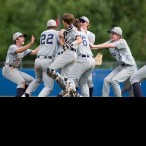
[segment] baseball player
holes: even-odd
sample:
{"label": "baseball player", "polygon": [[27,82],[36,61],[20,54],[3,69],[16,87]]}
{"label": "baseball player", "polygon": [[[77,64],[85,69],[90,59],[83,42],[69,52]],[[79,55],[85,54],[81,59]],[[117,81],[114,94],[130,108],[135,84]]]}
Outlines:
{"label": "baseball player", "polygon": [[42,81],[44,82],[44,87],[39,94],[38,97],[46,97],[52,92],[54,85],[54,80],[51,78],[46,74],[47,68],[48,67],[53,63],[54,59],[55,56],[59,46],[59,37],[57,29],[56,21],[52,19],[49,19],[47,23],[47,30],[46,30],[41,33],[40,40],[39,50],[37,54],[37,56],[35,60],[35,68],[34,66],[35,72],[35,80],[30,84],[25,93],[22,97],[27,97],[31,96],[32,92],[36,90]]}
{"label": "baseball player", "polygon": [[2,70],[2,73],[5,78],[11,81],[16,84],[17,84],[17,90],[16,97],[21,97],[23,93],[24,93],[26,88],[34,79],[33,77],[23,72],[19,71],[18,67],[21,62],[23,58],[29,54],[34,55],[38,52],[38,48],[34,49],[36,50],[31,50],[29,49],[33,44],[35,40],[35,38],[32,34],[31,38],[31,42],[28,44],[24,46],[23,47],[25,40],[26,34],[22,34],[21,32],[16,32],[13,36],[13,38],[14,44],[10,45],[10,46],[7,53],[6,60],[4,64],[4,66]]}
{"label": "baseball player", "polygon": [[[85,30],[88,36],[90,43],[90,44],[94,44],[95,40],[95,34],[94,34],[90,31],[88,30],[90,26],[89,23],[90,25],[89,20],[86,16],[83,16],[79,18],[79,20],[83,29]],[[93,96],[93,92],[94,86],[92,77],[92,73],[91,73],[88,79],[88,83],[90,96],[91,98]]]}
{"label": "baseball player", "polygon": [[102,96],[104,97],[108,97],[109,95],[110,88],[110,84],[112,85],[114,93],[114,96],[118,97],[122,97],[121,93],[121,89],[119,83],[122,82],[123,82],[131,77],[137,70],[136,62],[135,61],[133,57],[129,47],[125,39],[122,39],[122,29],[119,27],[114,27],[113,29],[108,31],[109,34],[110,32],[111,38],[109,41],[102,44],[95,45],[91,46],[91,47],[99,49],[108,48],[109,48],[110,53],[115,59],[117,61],[118,67],[111,72],[104,80],[103,88],[102,92]]}
{"label": "baseball player", "polygon": [[[64,34],[65,29],[61,29],[59,32],[60,41],[58,50],[55,56],[55,59],[53,60],[57,60],[58,57],[63,54],[64,50],[64,48],[62,44],[64,43],[64,39],[63,36],[64,38],[63,32]],[[62,68],[60,68],[61,76],[65,78],[67,78],[66,69],[68,72],[69,67],[70,69],[71,64],[67,65]],[[64,95],[64,90],[62,90],[58,95],[58,97],[62,97],[63,93]]]}
{"label": "baseball player", "polygon": [[[75,27],[73,26],[74,16],[72,14],[68,14],[68,13],[63,15],[63,24],[66,30],[65,30],[63,34],[64,34],[64,39],[63,46],[64,50],[63,54],[62,54],[58,57],[57,58],[51,65],[47,70],[47,75],[57,81],[57,82],[63,90],[69,92],[70,89],[75,91],[74,86],[71,89],[69,86],[71,81],[70,81],[66,78],[65,78],[58,73],[57,70],[62,68],[66,66],[72,65],[77,59],[77,50],[75,46],[76,46],[81,43],[82,43],[82,39],[79,33]],[[66,68],[70,69],[69,67]],[[71,84],[73,84],[72,82]]]}
{"label": "baseball player", "polygon": [[84,97],[89,97],[89,93],[88,82],[87,84],[88,79],[92,72],[95,66],[95,60],[91,51],[89,44],[90,44],[89,41],[88,35],[86,34],[86,30],[82,27],[79,20],[77,19],[76,18],[73,24],[74,24],[78,29],[82,38],[83,42],[80,44],[79,45],[77,51],[77,60],[73,65],[69,71],[68,74],[68,78],[74,80],[75,84],[75,86],[77,86],[79,81],[79,85],[81,90],[81,95]]}
{"label": "baseball player", "polygon": [[141,84],[140,83],[146,79],[146,65],[145,65],[141,68],[135,73],[131,76],[130,81],[131,84],[133,88],[134,97],[143,97],[142,89],[141,88]]}

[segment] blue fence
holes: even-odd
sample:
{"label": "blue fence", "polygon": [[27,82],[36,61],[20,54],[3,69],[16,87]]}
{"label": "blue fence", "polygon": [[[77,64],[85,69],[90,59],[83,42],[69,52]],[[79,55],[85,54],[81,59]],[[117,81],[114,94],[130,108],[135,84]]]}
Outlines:
{"label": "blue fence", "polygon": [[[103,82],[104,78],[113,70],[111,69],[96,69],[93,71],[93,75],[94,89],[93,96],[99,97],[98,96],[102,97],[101,96],[102,94],[102,90]],[[0,69],[0,96],[15,96],[16,94],[16,85],[3,77],[2,74],[2,69]],[[48,96],[56,96],[61,90],[61,88],[57,85],[56,81],[54,85],[54,89],[53,92]],[[37,96],[43,87],[44,87],[43,82],[39,87],[33,94],[32,96]],[[32,69],[20,69],[23,71],[33,76],[34,78],[34,70]],[[141,85],[143,92],[144,96],[146,96],[146,91],[145,89],[146,85],[146,81],[144,81],[144,83],[143,81]],[[115,95],[113,93],[112,87],[110,90],[110,96],[111,96]],[[128,91],[127,93],[124,93],[123,97],[128,97],[129,95]],[[123,84],[121,82],[121,88],[123,88]]]}

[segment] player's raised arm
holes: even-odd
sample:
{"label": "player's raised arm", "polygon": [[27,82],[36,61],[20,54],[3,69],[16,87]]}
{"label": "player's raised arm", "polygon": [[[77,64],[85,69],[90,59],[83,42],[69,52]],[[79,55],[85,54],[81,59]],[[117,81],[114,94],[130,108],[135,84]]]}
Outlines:
{"label": "player's raised arm", "polygon": [[19,35],[21,36],[17,37],[15,41],[16,41],[16,45],[21,47],[19,48],[14,52],[19,53],[21,53],[25,51],[30,48],[33,44],[35,40],[35,38],[33,34],[31,37],[31,42],[28,44],[24,46],[20,46],[19,44],[23,42],[23,44],[25,40],[25,36],[23,35]]}
{"label": "player's raised arm", "polygon": [[40,47],[39,45],[36,49],[32,50],[33,51],[29,54],[32,55],[36,55],[40,48]]}

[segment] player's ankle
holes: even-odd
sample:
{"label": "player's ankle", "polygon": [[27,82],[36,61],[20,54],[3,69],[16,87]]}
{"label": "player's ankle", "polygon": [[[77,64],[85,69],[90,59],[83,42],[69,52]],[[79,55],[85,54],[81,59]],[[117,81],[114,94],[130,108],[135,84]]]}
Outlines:
{"label": "player's ankle", "polygon": [[20,97],[29,97],[31,96],[27,93],[25,93]]}

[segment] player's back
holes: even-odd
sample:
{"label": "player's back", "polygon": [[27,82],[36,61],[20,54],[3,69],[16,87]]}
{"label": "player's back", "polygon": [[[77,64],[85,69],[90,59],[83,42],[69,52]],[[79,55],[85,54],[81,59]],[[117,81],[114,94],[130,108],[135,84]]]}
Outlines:
{"label": "player's back", "polygon": [[40,37],[40,49],[37,54],[38,55],[51,56],[55,56],[56,53],[59,45],[58,39],[59,41],[58,31],[51,29],[52,30],[47,30],[43,32],[42,33]]}

